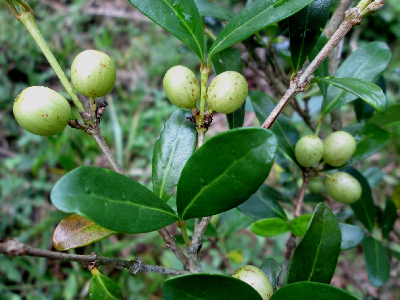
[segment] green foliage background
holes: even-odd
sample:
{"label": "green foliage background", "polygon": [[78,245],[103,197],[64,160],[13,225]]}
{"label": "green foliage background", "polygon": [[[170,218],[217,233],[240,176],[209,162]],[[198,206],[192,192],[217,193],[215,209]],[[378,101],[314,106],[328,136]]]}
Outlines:
{"label": "green foliage background", "polygon": [[[61,66],[67,73],[75,56],[85,49],[96,49],[105,52],[113,58],[117,68],[117,83],[110,97],[104,98],[110,104],[102,120],[103,135],[115,152],[118,161],[132,178],[151,188],[151,159],[154,144],[164,123],[175,109],[168,101],[162,89],[162,77],[170,67],[180,64],[199,71],[199,60],[187,47],[142,15],[126,1],[58,1],[29,1],[36,15],[38,24]],[[52,232],[59,221],[66,215],[56,210],[49,201],[49,193],[55,182],[67,172],[81,165],[109,166],[94,140],[80,131],[69,128],[56,137],[44,138],[30,134],[18,126],[12,114],[13,101],[24,88],[34,85],[43,85],[66,94],[44,57],[25,29],[12,15],[5,2],[0,0],[0,239],[14,237],[35,247],[51,249]],[[0,254],[0,299],[80,299],[87,295],[90,272],[76,263],[53,262],[40,258],[7,258]],[[392,61],[385,74],[389,104],[400,103],[400,5],[397,0],[389,0],[384,8],[350,33],[349,37],[360,34],[359,45],[371,41],[383,41],[389,45],[393,53]],[[139,256],[144,262],[180,268],[180,262],[164,246],[159,235],[155,232],[149,234],[113,236],[95,244],[69,252],[89,254],[95,250],[105,256],[119,256],[129,259]],[[385,126],[393,135],[390,141],[379,154],[372,157],[358,168],[369,180],[381,208],[399,180],[400,175],[400,122]],[[263,257],[257,256],[260,252],[283,264],[286,236],[266,239],[255,236],[247,229],[229,235],[224,241],[224,249],[235,269],[247,263],[261,265]],[[133,277],[128,271],[102,267],[101,271],[114,280],[129,299],[161,299],[161,283],[167,276],[142,272]],[[344,282],[339,277],[344,274],[355,274],[363,269],[360,247],[341,254],[334,284],[344,288],[360,297],[375,292],[371,285],[357,286],[352,281]],[[218,231],[224,235],[235,230],[244,228],[254,220],[235,210],[220,217]],[[300,174],[292,174],[290,166],[283,165],[287,171],[274,171],[273,179],[283,193],[290,197],[298,188],[297,183]],[[221,258],[208,240],[203,244],[205,271],[226,273],[221,266]],[[225,119],[217,117],[211,128],[210,134],[227,129]],[[238,12],[246,1],[227,0],[218,2]],[[352,106],[348,104],[343,111],[345,122],[353,120]],[[400,287],[394,283],[392,293],[400,298]],[[344,57],[352,52],[346,39]],[[304,123],[298,122],[299,132],[305,132]],[[77,119],[78,113],[74,107],[73,114]],[[347,271],[349,261],[353,269]],[[349,211],[340,212],[344,217]]]}

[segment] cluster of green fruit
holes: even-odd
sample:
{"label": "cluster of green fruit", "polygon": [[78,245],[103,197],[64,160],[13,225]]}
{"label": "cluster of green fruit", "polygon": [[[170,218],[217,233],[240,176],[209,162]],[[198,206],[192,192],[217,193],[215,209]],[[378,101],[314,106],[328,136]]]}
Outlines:
{"label": "cluster of green fruit", "polygon": [[[313,167],[319,164],[322,158],[325,163],[335,167],[343,166],[354,155],[356,148],[356,142],[353,136],[346,132],[342,131],[338,131],[331,134],[322,142],[320,138],[314,135],[305,136],[298,141],[295,148],[295,155],[299,164],[304,167]],[[358,181],[352,176],[345,172],[338,172],[327,176],[325,183],[326,190],[329,196],[338,202],[348,204],[355,202],[361,197],[362,189]],[[320,191],[319,185],[319,181],[314,180],[310,182],[310,189]]]}
{"label": "cluster of green fruit", "polygon": [[[13,111],[15,117],[18,123],[26,130],[34,134],[45,136],[51,136],[60,133],[67,125],[71,116],[71,108],[67,100],[61,95],[55,91],[49,88],[41,86],[34,86],[27,88],[20,93],[14,102]],[[116,71],[114,63],[107,54],[93,50],[88,50],[79,54],[73,62],[71,69],[71,77],[72,83],[76,90],[81,94],[91,98],[100,97],[104,96],[110,92],[115,84],[116,76]]]}
{"label": "cluster of green fruit", "polygon": [[[246,80],[240,73],[233,71],[226,71],[215,77],[210,84],[207,91],[207,101],[210,111],[215,111],[221,113],[228,114],[233,112],[239,108],[244,103],[248,93],[248,85]],[[195,107],[200,95],[200,89],[198,81],[194,73],[189,68],[179,65],[171,68],[165,75],[163,81],[164,89],[168,99],[176,106],[182,108],[193,108]]]}

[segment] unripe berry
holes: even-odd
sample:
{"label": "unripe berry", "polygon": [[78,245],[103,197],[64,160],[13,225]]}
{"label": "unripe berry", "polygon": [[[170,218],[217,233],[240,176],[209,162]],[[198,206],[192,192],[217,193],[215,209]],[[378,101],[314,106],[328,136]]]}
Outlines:
{"label": "unripe berry", "polygon": [[110,92],[114,86],[116,78],[116,69],[114,63],[108,55],[102,52],[94,50],[87,50],[80,53],[74,60],[71,67],[71,77],[72,83],[76,90],[81,94],[91,98],[100,97],[104,96]]}
{"label": "unripe berry", "polygon": [[207,91],[207,102],[212,110],[220,113],[227,114],[231,113],[235,111],[245,102],[248,92],[248,84],[245,78],[240,73],[233,71],[227,71],[220,74],[213,79]]}
{"label": "unripe berry", "polygon": [[317,178],[312,178],[309,182],[307,186],[308,190],[313,194],[321,194],[323,189],[323,184],[321,180]]}
{"label": "unripe berry", "polygon": [[299,164],[304,167],[311,167],[319,163],[322,157],[324,150],[324,145],[320,138],[314,135],[309,135],[301,138],[297,143],[295,147],[295,156]]}
{"label": "unripe berry", "polygon": [[251,265],[247,265],[242,267],[235,271],[232,276],[245,282],[253,287],[261,296],[263,300],[267,300],[270,299],[273,293],[273,288],[269,279],[263,271],[256,267]]}
{"label": "unripe berry", "polygon": [[167,98],[176,106],[182,108],[191,108],[195,107],[196,103],[199,98],[200,92],[199,84],[197,79],[194,73],[188,68],[184,66],[179,65],[173,67],[168,70],[164,77],[163,81],[163,85]]}
{"label": "unripe berry", "polygon": [[345,204],[350,204],[356,201],[360,198],[362,193],[362,189],[360,184],[354,177],[349,174],[345,172],[337,172],[332,175],[328,176],[327,181],[326,179],[325,185],[328,195],[332,198],[338,202]]}
{"label": "unripe berry", "polygon": [[327,137],[324,142],[324,149],[323,158],[325,162],[332,166],[336,167],[340,166],[344,164],[353,156],[356,149],[356,142],[353,136],[346,132],[342,131],[336,131]]}
{"label": "unripe berry", "polygon": [[41,86],[32,86],[34,87],[29,87],[22,91],[14,101],[13,112],[18,123],[26,130],[34,134],[45,136],[51,136],[60,133],[67,125],[71,116],[71,109],[67,100],[62,96],[60,94],[49,88]]}

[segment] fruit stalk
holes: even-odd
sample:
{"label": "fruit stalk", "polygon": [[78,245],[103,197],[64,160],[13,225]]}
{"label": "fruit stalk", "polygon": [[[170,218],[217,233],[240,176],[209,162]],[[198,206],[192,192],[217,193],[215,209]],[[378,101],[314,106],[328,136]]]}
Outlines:
{"label": "fruit stalk", "polygon": [[210,64],[208,61],[206,66],[205,67],[203,62],[201,68],[201,80],[200,85],[201,89],[200,108],[200,114],[197,116],[196,121],[196,126],[198,134],[198,136],[197,149],[201,147],[203,145],[205,133],[208,130],[204,127],[205,115],[207,100],[206,101],[207,92],[207,84],[210,71]]}
{"label": "fruit stalk", "polygon": [[14,14],[20,22],[24,25],[31,35],[43,53],[54,70],[59,79],[74,103],[77,108],[81,111],[85,111],[83,104],[80,101],[76,94],[72,88],[70,83],[47,44],[42,35],[36,23],[34,15],[32,10],[28,11],[24,11],[21,8],[21,13],[17,16],[14,12],[14,10],[12,10]]}

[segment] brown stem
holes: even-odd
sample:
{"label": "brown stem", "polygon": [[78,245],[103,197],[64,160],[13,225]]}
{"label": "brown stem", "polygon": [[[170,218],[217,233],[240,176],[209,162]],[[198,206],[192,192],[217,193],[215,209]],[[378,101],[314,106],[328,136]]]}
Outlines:
{"label": "brown stem", "polygon": [[100,256],[95,253],[91,255],[80,255],[63,253],[35,248],[22,243],[15,239],[9,239],[3,242],[0,242],[0,252],[8,256],[30,256],[43,257],[48,259],[64,261],[71,261],[93,263],[96,265],[111,265],[120,268],[128,269],[133,275],[140,271],[146,272],[166,274],[167,275],[180,275],[187,274],[189,272],[160,266],[144,264],[140,259],[136,259],[129,261],[115,258]]}
{"label": "brown stem", "polygon": [[291,82],[290,87],[266,120],[262,127],[269,129],[273,124],[278,116],[292,99],[307,86],[310,77],[336,46],[353,27],[361,23],[362,19],[361,10],[356,7],[347,11],[346,14],[345,19],[332,37],[327,43],[316,57],[310,64],[306,70],[302,73],[299,72]]}
{"label": "brown stem", "polygon": [[166,228],[162,228],[158,230],[158,231],[161,236],[164,240],[167,248],[173,252],[177,258],[181,261],[184,266],[185,270],[189,270],[189,264],[188,259],[182,251],[178,244],[177,243],[176,239],[172,236]]}
{"label": "brown stem", "polygon": [[189,263],[189,271],[194,273],[201,272],[202,268],[199,262],[199,257],[198,255],[202,245],[202,241],[204,234],[205,231],[211,219],[211,217],[204,217],[199,224],[196,224],[195,227],[194,232],[192,237],[191,246],[187,248]]}
{"label": "brown stem", "polygon": [[295,218],[301,215],[301,211],[304,200],[304,196],[305,194],[306,188],[309,182],[309,177],[307,173],[305,173],[307,172],[303,173],[303,181],[299,196],[298,201],[295,212],[294,216]]}
{"label": "brown stem", "polygon": [[339,26],[343,19],[343,17],[345,12],[350,6],[353,2],[353,0],[341,0],[340,4],[339,4],[331,18],[323,33],[329,39],[330,39]]}

